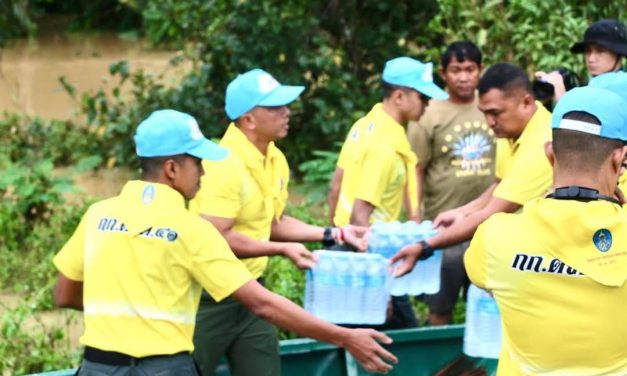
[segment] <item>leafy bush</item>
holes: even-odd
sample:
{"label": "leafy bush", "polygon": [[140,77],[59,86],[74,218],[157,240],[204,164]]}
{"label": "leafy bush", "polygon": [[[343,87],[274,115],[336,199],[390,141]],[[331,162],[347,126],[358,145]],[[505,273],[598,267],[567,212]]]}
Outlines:
{"label": "leafy bush", "polygon": [[577,0],[558,0],[549,2],[537,0],[488,1],[438,0],[440,10],[435,18],[429,23],[428,28],[441,35],[446,42],[462,39],[468,39],[476,42],[484,54],[487,65],[508,60],[526,69],[531,73],[538,69],[551,70],[561,66],[565,66],[578,72],[582,77],[586,77],[583,59],[570,53],[569,48],[575,42],[581,39],[585,30],[590,23],[603,18],[613,18],[624,19],[627,12],[623,3],[609,1],[593,2]]}
{"label": "leafy bush", "polygon": [[7,340],[0,341],[0,369],[3,375],[19,375],[72,367],[79,363],[80,353],[78,349],[72,349],[67,333],[69,327],[75,319],[75,314],[66,313],[64,323],[60,324],[46,323],[39,310],[28,302],[24,302],[16,307],[6,310],[0,318],[0,336]]}
{"label": "leafy bush", "polygon": [[327,197],[331,178],[335,170],[339,154],[337,151],[326,151],[316,150],[312,152],[313,158],[300,164],[298,168],[303,175],[302,183],[297,188],[297,192],[305,194],[307,202],[313,204],[319,204],[325,201]]}
{"label": "leafy bush", "polygon": [[29,0],[5,0],[0,3],[0,48],[4,46],[7,42],[10,39],[34,33],[36,29],[36,26],[31,19],[27,9],[28,9]]}
{"label": "leafy bush", "polygon": [[8,163],[1,165],[3,172],[0,176],[0,194],[4,198],[0,203],[0,232],[2,236],[0,240],[0,248],[18,249],[36,226],[49,220],[54,212],[64,201],[62,194],[73,190],[73,185],[68,177],[55,177],[53,173],[53,163],[47,159],[39,161],[29,158],[20,163]]}

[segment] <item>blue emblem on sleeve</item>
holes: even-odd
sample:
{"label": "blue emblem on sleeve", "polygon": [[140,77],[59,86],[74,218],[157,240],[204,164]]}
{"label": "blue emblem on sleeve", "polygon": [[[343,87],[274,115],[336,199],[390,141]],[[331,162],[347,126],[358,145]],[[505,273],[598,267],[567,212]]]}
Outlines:
{"label": "blue emblem on sleeve", "polygon": [[612,244],[612,236],[610,231],[606,229],[601,229],[596,231],[592,238],[593,242],[598,250],[602,252],[607,252],[611,248]]}
{"label": "blue emblem on sleeve", "polygon": [[146,205],[150,204],[153,200],[155,195],[156,190],[154,185],[150,184],[149,184],[145,186],[145,187],[142,194],[142,202]]}

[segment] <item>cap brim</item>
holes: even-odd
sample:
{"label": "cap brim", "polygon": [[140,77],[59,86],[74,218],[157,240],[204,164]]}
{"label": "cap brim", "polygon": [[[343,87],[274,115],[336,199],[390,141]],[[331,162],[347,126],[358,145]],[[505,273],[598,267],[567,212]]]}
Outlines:
{"label": "cap brim", "polygon": [[443,90],[433,83],[429,83],[418,86],[413,87],[414,89],[427,96],[433,99],[441,100],[445,100],[449,98],[449,96],[447,92]]}
{"label": "cap brim", "polygon": [[585,52],[586,42],[581,41],[572,45],[570,49],[571,53],[581,53]]}
{"label": "cap brim", "polygon": [[303,86],[293,86],[281,85],[271,92],[270,94],[257,104],[257,106],[263,106],[270,107],[283,106],[288,104],[292,102],[298,98],[300,94],[304,91],[305,87]]}
{"label": "cap brim", "polygon": [[581,41],[574,44],[569,50],[573,53],[584,53],[586,49],[586,45],[592,43],[596,44],[606,49],[615,54],[623,56],[627,56],[627,44],[623,43],[614,43],[604,40],[590,39],[585,41]]}
{"label": "cap brim", "polygon": [[228,149],[222,147],[210,141],[205,139],[202,143],[195,147],[185,153],[198,158],[213,161],[220,161],[226,158],[229,153]]}

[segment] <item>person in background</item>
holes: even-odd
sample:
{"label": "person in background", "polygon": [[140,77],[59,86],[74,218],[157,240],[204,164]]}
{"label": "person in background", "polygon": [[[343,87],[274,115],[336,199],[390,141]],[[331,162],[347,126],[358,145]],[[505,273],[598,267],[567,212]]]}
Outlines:
{"label": "person in background", "polygon": [[[424,212],[419,218],[433,221],[438,213],[464,205],[476,198],[493,183],[496,143],[493,132],[486,123],[484,114],[478,109],[479,98],[476,92],[482,68],[482,54],[474,43],[467,41],[460,41],[449,44],[441,58],[440,75],[446,83],[449,98],[445,100],[431,100],[425,113],[418,122],[410,122],[408,129],[408,136],[412,149],[418,157],[417,176],[422,191],[418,196],[418,207],[424,207]],[[424,296],[424,300],[429,308],[429,325],[442,325],[450,323],[453,310],[462,290],[468,288],[468,280],[463,264],[463,255],[469,242],[463,242],[448,248],[443,254],[440,289],[439,293]]]}
{"label": "person in background", "polygon": [[[449,96],[433,82],[431,63],[426,64],[408,57],[400,57],[388,61],[385,65],[382,78],[383,96],[382,102],[375,105],[366,116],[358,120],[349,132],[340,154],[332,184],[331,195],[337,194],[337,198],[329,198],[337,203],[334,209],[334,224],[339,225],[349,224],[368,226],[377,220],[384,222],[396,221],[400,219],[404,200],[408,218],[419,220],[417,204],[416,157],[408,142],[405,128],[409,121],[418,121],[426,109],[430,98],[445,99]],[[383,328],[395,329],[418,326],[416,317],[407,296],[392,297],[392,314]]]}
{"label": "person in background", "polygon": [[[587,28],[584,34],[583,40],[576,43],[569,50],[575,54],[584,54],[585,63],[588,73],[593,77],[605,73],[620,71],[623,67],[622,61],[627,55],[627,30],[624,23],[615,19],[604,19],[594,23]],[[542,81],[550,83],[554,89],[554,102],[559,101],[566,91],[564,77],[557,70],[549,73],[540,71],[536,73],[536,77]]]}

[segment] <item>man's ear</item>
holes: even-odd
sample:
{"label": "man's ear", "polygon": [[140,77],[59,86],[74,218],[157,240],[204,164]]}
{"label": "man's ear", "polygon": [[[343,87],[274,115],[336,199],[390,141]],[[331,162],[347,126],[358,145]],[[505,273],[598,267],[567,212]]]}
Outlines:
{"label": "man's ear", "polygon": [[554,166],[555,160],[554,149],[553,151],[552,141],[546,141],[544,145],[545,154],[551,165],[552,166]]}
{"label": "man's ear", "polygon": [[522,98],[522,102],[525,108],[527,108],[535,103],[535,98],[530,93],[525,91]]}
{"label": "man's ear", "polygon": [[171,180],[174,179],[178,171],[179,166],[177,162],[173,159],[168,159],[163,163],[162,167],[164,174],[167,178]]}
{"label": "man's ear", "polygon": [[394,103],[399,104],[400,104],[403,99],[404,95],[405,97],[405,92],[401,89],[397,89],[393,91],[392,96]]}
{"label": "man's ear", "polygon": [[610,157],[612,161],[612,166],[615,171],[620,175],[622,168],[624,162],[627,155],[627,146],[623,146],[623,147],[615,149],[612,153]]}
{"label": "man's ear", "polygon": [[256,128],[256,124],[254,115],[252,112],[248,112],[242,115],[239,117],[237,124],[240,129],[250,130],[254,130]]}

